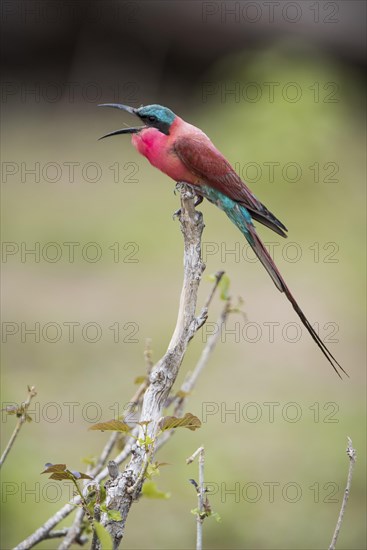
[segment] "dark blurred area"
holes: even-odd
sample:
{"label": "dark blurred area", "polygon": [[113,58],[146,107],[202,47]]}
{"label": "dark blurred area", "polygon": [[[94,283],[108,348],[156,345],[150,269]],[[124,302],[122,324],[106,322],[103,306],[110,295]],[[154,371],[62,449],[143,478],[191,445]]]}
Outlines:
{"label": "dark blurred area", "polygon": [[297,55],[297,49],[308,44],[343,65],[364,72],[366,45],[364,32],[366,21],[366,3],[358,0],[331,2],[305,0],[301,2],[273,1],[240,2],[156,1],[40,1],[2,0],[3,79],[12,82],[2,90],[9,97],[19,94],[18,86],[30,83],[28,93],[32,95],[32,82],[41,87],[49,83],[50,98],[73,97],[83,99],[82,93],[98,101],[112,93],[116,100],[130,100],[136,103],[154,102],[154,98],[172,102],[172,93],[176,104],[186,103],[191,91],[219,58],[243,50],[250,56],[253,51],[269,48],[280,40],[294,39],[293,55]]}
{"label": "dark blurred area", "polygon": [[[123,548],[148,549],[194,548],[196,493],[186,479],[198,477],[194,466],[189,472],[184,459],[203,443],[206,450],[206,478],[216,490],[209,500],[223,523],[210,519],[204,523],[204,546],[209,549],[309,550],[328,547],[339,511],[347,474],[346,437],[351,437],[359,455],[338,548],[366,549],[366,426],[365,365],[366,125],[365,121],[366,1],[353,0],[154,1],[5,1],[1,1],[2,79],[1,88],[2,248],[2,404],[24,401],[27,383],[39,391],[32,410],[33,422],[25,425],[2,469],[2,549],[11,548],[36,529],[71,497],[68,488],[53,485],[40,475],[45,462],[66,463],[71,469],[84,471],[99,455],[108,435],[87,430],[93,422],[105,421],[125,407],[136,390],[135,379],[144,375],[146,339],[151,338],[155,362],[164,353],[174,328],[182,278],[182,240],[178,224],[171,215],[179,206],[173,183],[135,152],[127,135],[99,141],[100,136],[131,122],[130,114],[97,108],[98,103],[163,104],[207,133],[259,198],[290,229],[287,242],[263,227],[258,233],[274,252],[274,259],[292,291],[323,340],[351,376],[341,383],[307,333],[301,330],[292,308],[248,251],[243,238],[220,211],[206,201],[200,206],[205,220],[203,255],[207,266],[201,287],[200,307],[212,289],[208,275],[225,269],[234,303],[240,298],[245,315],[232,317],[190,399],[187,410],[201,418],[203,428],[193,433],[177,433],[159,452],[157,460],[167,463],[157,483],[160,490],[171,493],[170,501],[141,498],[129,515]],[[192,342],[174,390],[194,366],[206,341],[206,327]],[[14,429],[15,417],[2,416],[2,449]],[[208,328],[212,327],[224,304],[217,295],[211,306]],[[40,549],[58,548],[59,540],[39,544]],[[259,422],[243,413],[248,409],[260,413]],[[296,421],[285,414],[288,408],[299,415]],[[270,499],[269,486],[274,482],[275,495]],[[204,418],[208,406],[217,412]],[[298,490],[299,499],[285,489]],[[276,418],[268,417],[271,404]],[[70,243],[76,246],[71,260]],[[97,250],[98,259],[88,257]]]}

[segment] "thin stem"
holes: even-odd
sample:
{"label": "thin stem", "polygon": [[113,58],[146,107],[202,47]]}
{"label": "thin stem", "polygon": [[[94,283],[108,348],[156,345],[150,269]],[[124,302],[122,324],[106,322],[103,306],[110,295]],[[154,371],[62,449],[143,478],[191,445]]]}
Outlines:
{"label": "thin stem", "polygon": [[354,468],[357,456],[356,451],[353,447],[352,441],[348,436],[348,446],[346,451],[349,458],[349,466],[348,473],[347,482],[339,515],[333,537],[330,545],[328,550],[335,550],[336,543],[339,535],[340,529],[342,524],[347,503],[349,497],[352,479],[353,473]]}
{"label": "thin stem", "polygon": [[26,401],[21,405],[20,409],[21,411],[21,415],[10,439],[1,457],[0,462],[0,469],[3,464],[13,445],[20,431],[22,426],[27,418],[27,411],[31,402],[32,398],[37,395],[36,389],[35,391],[35,386],[28,387],[28,396]]}
{"label": "thin stem", "polygon": [[204,504],[204,494],[205,490],[204,483],[204,477],[205,455],[204,447],[202,446],[195,451],[190,457],[186,459],[186,464],[191,464],[198,455],[199,457],[198,461],[199,465],[199,483],[196,487],[198,502],[198,510],[196,514],[197,525],[197,529],[196,550],[202,550],[203,540],[203,523],[206,516],[206,512]]}

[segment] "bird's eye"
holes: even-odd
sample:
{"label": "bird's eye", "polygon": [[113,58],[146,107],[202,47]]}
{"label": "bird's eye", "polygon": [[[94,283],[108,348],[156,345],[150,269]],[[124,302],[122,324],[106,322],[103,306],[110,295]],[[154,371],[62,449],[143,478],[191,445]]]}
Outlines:
{"label": "bird's eye", "polygon": [[148,115],[148,119],[150,122],[154,122],[156,121],[156,117],[154,115],[150,115],[149,117]]}

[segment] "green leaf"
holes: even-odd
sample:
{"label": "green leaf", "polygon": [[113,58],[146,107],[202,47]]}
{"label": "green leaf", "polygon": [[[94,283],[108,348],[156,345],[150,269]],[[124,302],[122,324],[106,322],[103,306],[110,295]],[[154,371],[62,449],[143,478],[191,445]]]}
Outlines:
{"label": "green leaf", "polygon": [[122,517],[120,511],[116,510],[107,510],[107,512],[106,512],[109,518],[110,519],[114,521],[121,521],[122,519]]}
{"label": "green leaf", "polygon": [[82,462],[85,464],[89,465],[93,467],[95,466],[97,462],[97,458],[94,456],[88,456],[90,457],[86,457],[82,458]]}
{"label": "green leaf", "polygon": [[168,493],[159,490],[156,485],[155,482],[151,481],[146,481],[143,486],[142,490],[142,494],[146,497],[148,498],[161,499],[169,499],[171,495]]}
{"label": "green leaf", "polygon": [[190,413],[186,413],[183,417],[179,418],[174,416],[168,416],[161,418],[159,422],[159,426],[162,432],[166,430],[173,429],[180,427],[188,428],[193,431],[201,427],[201,422],[198,417],[195,416]]}
{"label": "green leaf", "polygon": [[113,543],[112,538],[108,531],[107,530],[100,522],[96,521],[94,521],[94,528],[101,545],[102,550],[113,550]]}
{"label": "green leaf", "polygon": [[219,523],[221,523],[222,519],[220,515],[219,514],[215,512],[216,513],[212,513],[211,516],[212,517]]}
{"label": "green leaf", "polygon": [[99,487],[100,485],[100,502],[103,503],[106,499],[106,490],[104,484],[104,482],[100,482]]}
{"label": "green leaf", "polygon": [[153,440],[148,436],[145,438],[138,438],[137,440],[140,446],[147,448],[149,445],[153,443]]}
{"label": "green leaf", "polygon": [[122,519],[121,513],[117,510],[112,510],[108,509],[106,505],[104,504],[100,506],[101,512],[106,513],[111,520],[116,521],[121,521]]}
{"label": "green leaf", "polygon": [[[210,517],[214,518],[219,524],[222,521],[221,516],[216,512],[205,512],[205,511],[201,513],[202,518],[203,517]],[[191,510],[191,513],[196,516],[200,515],[200,511],[199,508],[195,508]]]}
{"label": "green leaf", "polygon": [[9,415],[16,415],[18,419],[19,418],[23,416],[27,422],[32,422],[32,418],[31,417],[26,411],[26,407],[22,403],[21,406],[9,406],[4,409],[0,409],[5,412]]}
{"label": "green leaf", "polygon": [[218,285],[220,292],[220,297],[223,301],[228,300],[229,296],[230,279],[228,275],[227,274],[223,274]]}
{"label": "green leaf", "polygon": [[160,467],[169,465],[169,463],[161,462],[163,463],[155,462],[153,463],[148,464],[145,474],[146,478],[150,479],[153,477],[158,476],[160,475],[160,471],[159,469]]}
{"label": "green leaf", "polygon": [[131,428],[125,423],[119,420],[111,420],[109,421],[95,424],[90,427],[89,430],[111,431],[116,431],[125,433],[130,432]]}
{"label": "green leaf", "polygon": [[157,464],[148,464],[145,474],[145,476],[149,479],[153,478],[152,477],[160,475],[160,472]]}
{"label": "green leaf", "polygon": [[134,383],[138,385],[139,383],[139,385],[143,383],[147,380],[147,376],[143,375],[142,375],[140,376],[139,376],[134,379]]}

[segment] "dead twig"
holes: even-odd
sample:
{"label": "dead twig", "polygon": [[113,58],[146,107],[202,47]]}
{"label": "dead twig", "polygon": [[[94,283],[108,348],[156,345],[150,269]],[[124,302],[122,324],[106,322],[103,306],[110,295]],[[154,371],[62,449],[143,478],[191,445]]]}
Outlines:
{"label": "dead twig", "polygon": [[353,473],[354,468],[357,456],[356,451],[353,447],[352,440],[348,437],[348,444],[346,452],[349,458],[349,466],[348,473],[347,482],[339,515],[336,526],[331,543],[328,550],[335,550],[336,543],[339,535],[340,529],[342,524],[347,503],[349,497],[352,479]]}

